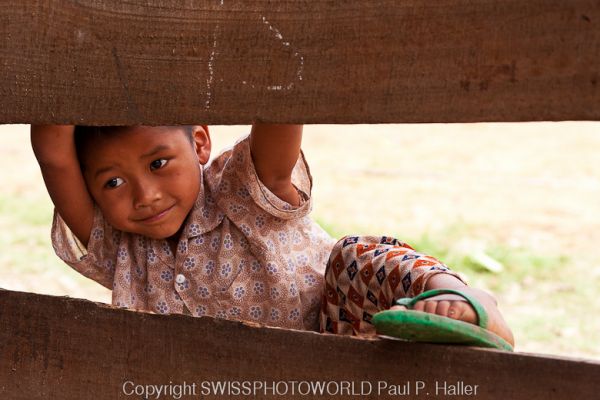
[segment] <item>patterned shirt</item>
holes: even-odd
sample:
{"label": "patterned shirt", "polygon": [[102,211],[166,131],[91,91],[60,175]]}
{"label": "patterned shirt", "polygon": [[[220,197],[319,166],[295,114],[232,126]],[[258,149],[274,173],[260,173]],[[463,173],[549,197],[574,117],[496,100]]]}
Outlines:
{"label": "patterned shirt", "polygon": [[323,273],[334,242],[310,217],[312,177],[303,156],[298,159],[292,174],[292,181],[301,197],[301,205],[293,207],[270,192],[258,179],[251,157],[248,137],[217,157],[203,170],[200,195],[185,222],[175,255],[166,240],[157,240],[117,230],[108,224],[97,207],[87,249],[80,243],[55,211],[51,240],[57,255],[77,271],[112,290],[112,303],[116,306],[165,314],[180,313],[229,319],[252,321],[268,325],[295,329],[318,330],[318,315],[323,288]]}

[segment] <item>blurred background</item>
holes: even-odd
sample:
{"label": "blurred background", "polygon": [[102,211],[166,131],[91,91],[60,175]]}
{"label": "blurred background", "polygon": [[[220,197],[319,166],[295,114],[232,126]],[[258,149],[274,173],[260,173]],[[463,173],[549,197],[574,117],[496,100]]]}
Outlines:
{"label": "blurred background", "polygon": [[[411,244],[419,251],[431,254],[462,274],[470,285],[489,290],[497,296],[501,310],[515,333],[517,351],[600,359],[600,301],[597,296],[600,280],[600,122],[561,122],[556,123],[376,125],[317,125],[305,127],[303,148],[313,176],[314,218],[334,237],[357,233],[395,236]],[[5,289],[75,297],[110,303],[110,291],[74,272],[54,255],[49,238],[52,207],[31,149],[27,125],[0,125],[0,153],[5,162],[0,170],[0,287]],[[249,127],[217,127],[210,127],[215,154],[249,132]]]}

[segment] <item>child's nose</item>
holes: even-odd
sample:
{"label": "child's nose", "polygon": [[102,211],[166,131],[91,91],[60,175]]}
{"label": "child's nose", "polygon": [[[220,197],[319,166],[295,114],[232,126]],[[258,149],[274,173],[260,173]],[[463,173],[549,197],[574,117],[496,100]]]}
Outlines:
{"label": "child's nose", "polygon": [[147,179],[143,180],[139,179],[134,186],[133,201],[135,208],[139,208],[149,206],[153,204],[154,202],[159,201],[162,197],[160,186],[151,180]]}

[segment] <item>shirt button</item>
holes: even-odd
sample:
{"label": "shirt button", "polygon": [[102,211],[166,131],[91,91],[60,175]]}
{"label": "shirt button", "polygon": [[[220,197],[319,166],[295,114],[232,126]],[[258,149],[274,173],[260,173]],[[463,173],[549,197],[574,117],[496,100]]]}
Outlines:
{"label": "shirt button", "polygon": [[176,277],[175,281],[179,284],[181,284],[185,282],[186,281],[186,277],[182,274],[178,274]]}

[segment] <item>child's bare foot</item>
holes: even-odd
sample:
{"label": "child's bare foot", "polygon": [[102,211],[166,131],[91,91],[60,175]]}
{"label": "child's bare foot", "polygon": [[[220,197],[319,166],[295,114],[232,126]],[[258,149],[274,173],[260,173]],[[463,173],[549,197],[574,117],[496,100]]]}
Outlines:
{"label": "child's bare foot", "polygon": [[[451,275],[443,274],[437,274],[430,278],[427,283],[425,290],[440,289],[452,289],[460,291],[477,299],[485,309],[488,315],[488,330],[497,334],[514,346],[514,339],[510,329],[504,320],[497,307],[497,303],[494,297],[482,290],[469,287]],[[413,310],[435,314],[470,323],[477,324],[478,320],[476,312],[464,298],[460,296],[451,294],[444,294],[427,299],[416,303]],[[401,310],[406,309],[404,306],[392,306],[390,310]]]}

